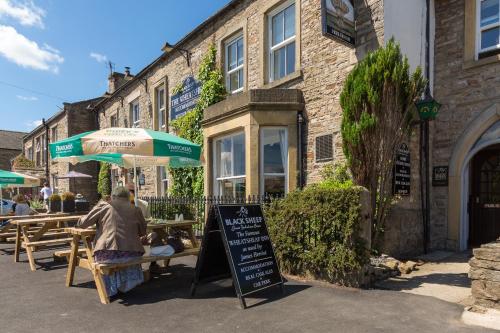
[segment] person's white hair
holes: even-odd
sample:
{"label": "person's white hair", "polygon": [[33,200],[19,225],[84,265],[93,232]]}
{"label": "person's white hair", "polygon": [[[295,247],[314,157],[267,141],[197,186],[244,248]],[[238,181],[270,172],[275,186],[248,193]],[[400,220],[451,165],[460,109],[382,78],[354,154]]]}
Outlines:
{"label": "person's white hair", "polygon": [[113,199],[117,199],[120,198],[129,200],[130,194],[129,190],[122,186],[120,186],[113,189],[112,194],[111,193]]}

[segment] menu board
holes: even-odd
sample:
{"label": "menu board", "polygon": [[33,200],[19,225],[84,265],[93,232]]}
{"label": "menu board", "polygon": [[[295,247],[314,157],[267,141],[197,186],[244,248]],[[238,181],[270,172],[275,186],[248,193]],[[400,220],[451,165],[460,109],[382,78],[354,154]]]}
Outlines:
{"label": "menu board", "polygon": [[[207,280],[214,280],[228,275],[232,276],[234,285],[242,306],[246,307],[244,296],[272,286],[283,285],[283,281],[277,263],[263,214],[261,206],[257,204],[241,204],[239,205],[216,205],[210,213],[206,224],[204,237],[196,269],[196,274],[192,289],[193,295],[197,283]],[[225,251],[225,256],[221,255],[222,244]]]}

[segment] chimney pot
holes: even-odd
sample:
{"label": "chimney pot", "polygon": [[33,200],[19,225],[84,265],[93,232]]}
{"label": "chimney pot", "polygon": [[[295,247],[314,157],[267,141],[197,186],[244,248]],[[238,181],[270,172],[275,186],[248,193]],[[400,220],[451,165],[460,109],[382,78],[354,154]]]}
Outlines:
{"label": "chimney pot", "polygon": [[126,76],[130,76],[130,67],[126,66],[128,67],[125,67],[125,74]]}

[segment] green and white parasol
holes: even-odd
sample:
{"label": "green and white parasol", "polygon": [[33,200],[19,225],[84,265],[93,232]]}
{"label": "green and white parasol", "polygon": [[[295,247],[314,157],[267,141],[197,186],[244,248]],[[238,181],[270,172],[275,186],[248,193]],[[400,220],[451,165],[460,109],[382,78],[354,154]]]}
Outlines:
{"label": "green and white parasol", "polygon": [[[40,185],[40,180],[35,177],[14,172],[2,170],[0,170],[0,201],[3,201],[3,194],[2,187],[14,186],[15,187],[32,187]],[[3,214],[3,205],[0,205],[0,214]]]}

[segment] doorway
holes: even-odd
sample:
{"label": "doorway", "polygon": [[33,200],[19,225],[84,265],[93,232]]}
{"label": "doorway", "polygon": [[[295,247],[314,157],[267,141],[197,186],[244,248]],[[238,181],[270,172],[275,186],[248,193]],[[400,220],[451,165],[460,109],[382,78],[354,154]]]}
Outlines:
{"label": "doorway", "polygon": [[500,237],[500,144],[496,144],[485,148],[478,152],[473,158],[471,162],[471,178],[469,204],[469,214],[470,218],[469,229],[469,247],[475,247],[494,241]]}

